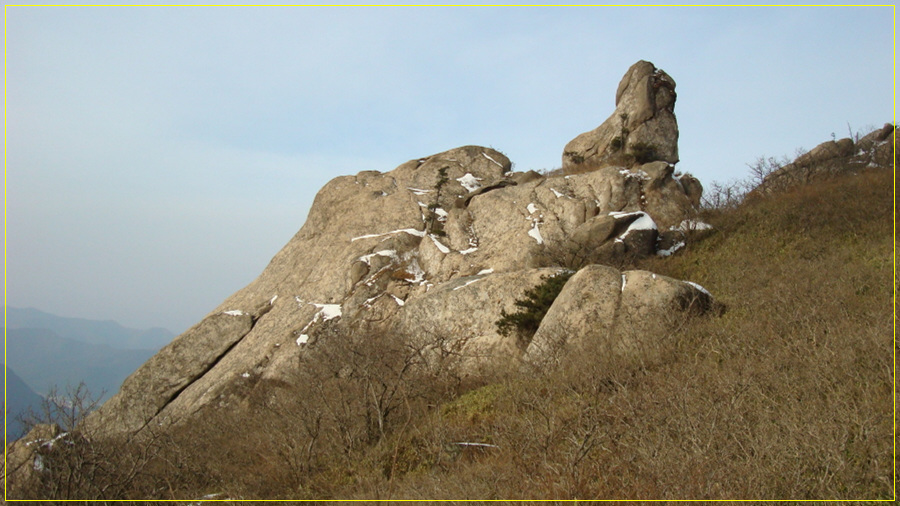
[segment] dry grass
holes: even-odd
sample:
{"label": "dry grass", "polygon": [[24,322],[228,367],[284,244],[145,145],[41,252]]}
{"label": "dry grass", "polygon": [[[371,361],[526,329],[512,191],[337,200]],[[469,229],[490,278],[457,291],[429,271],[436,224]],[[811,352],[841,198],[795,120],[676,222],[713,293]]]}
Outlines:
{"label": "dry grass", "polygon": [[453,438],[492,442],[500,446],[474,460],[410,475],[397,493],[403,497],[607,499],[888,499],[893,495],[893,425],[891,175],[883,170],[837,180],[705,217],[719,230],[672,259],[648,259],[641,267],[703,284],[730,308],[723,317],[690,322],[662,344],[664,354],[652,363],[633,364],[598,356],[573,362],[564,370],[503,380],[504,394],[494,403],[459,418],[443,412],[417,427],[430,439]]}

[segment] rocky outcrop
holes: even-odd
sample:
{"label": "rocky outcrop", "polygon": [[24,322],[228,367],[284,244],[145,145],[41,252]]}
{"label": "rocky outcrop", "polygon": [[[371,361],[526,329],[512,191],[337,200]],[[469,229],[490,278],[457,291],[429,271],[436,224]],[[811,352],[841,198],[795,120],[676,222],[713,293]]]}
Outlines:
{"label": "rocky outcrop", "polygon": [[[438,342],[460,358],[460,367],[472,370],[518,361],[529,344],[499,335],[495,324],[501,312],[513,310],[515,300],[549,273],[594,263],[619,263],[628,256],[667,254],[680,248],[678,227],[696,208],[703,187],[693,177],[673,175],[674,147],[663,147],[664,159],[630,166],[606,166],[590,172],[550,177],[536,173],[510,173],[511,163],[501,152],[478,146],[467,146],[409,161],[388,172],[366,171],[332,180],[317,194],[305,224],[251,284],[234,294],[125,381],[121,390],[87,422],[109,433],[133,433],[150,424],[155,427],[186,422],[203,408],[235,409],[260,385],[290,382],[303,354],[326,335],[375,330],[400,334],[410,341]],[[631,69],[617,100],[634,120],[629,140],[644,140],[670,117],[674,84],[665,74],[642,62]],[[652,104],[638,98],[639,90],[653,94]]]}
{"label": "rocky outcrop", "polygon": [[892,124],[885,124],[882,128],[874,131],[855,141],[850,138],[828,141],[799,156],[792,162],[767,175],[763,181],[751,194],[755,196],[764,195],[844,174],[868,168],[892,168],[897,160],[894,151],[894,145],[896,141],[896,127]]}
{"label": "rocky outcrop", "polygon": [[628,70],[620,82],[615,96],[615,109],[608,119],[595,129],[577,136],[565,146],[562,159],[563,169],[570,174],[609,165],[626,165],[641,164],[653,161],[663,161],[673,164],[678,163],[678,130],[674,110],[676,98],[674,79],[648,61],[638,61]]}

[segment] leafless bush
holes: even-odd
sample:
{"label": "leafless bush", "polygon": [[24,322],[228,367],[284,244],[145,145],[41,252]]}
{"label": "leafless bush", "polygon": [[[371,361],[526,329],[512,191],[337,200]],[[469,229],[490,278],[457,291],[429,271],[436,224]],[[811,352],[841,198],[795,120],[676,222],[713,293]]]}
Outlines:
{"label": "leafless bush", "polygon": [[169,491],[165,484],[172,481],[174,470],[173,446],[169,437],[162,433],[149,430],[117,440],[103,439],[82,424],[84,419],[98,404],[83,383],[66,389],[66,394],[60,395],[55,387],[43,401],[39,410],[26,412],[22,418],[29,430],[36,427],[46,428],[27,434],[39,434],[38,439],[29,441],[28,436],[17,443],[19,452],[28,454],[26,464],[5,477],[12,497],[19,499],[64,500],[137,499],[160,496]]}

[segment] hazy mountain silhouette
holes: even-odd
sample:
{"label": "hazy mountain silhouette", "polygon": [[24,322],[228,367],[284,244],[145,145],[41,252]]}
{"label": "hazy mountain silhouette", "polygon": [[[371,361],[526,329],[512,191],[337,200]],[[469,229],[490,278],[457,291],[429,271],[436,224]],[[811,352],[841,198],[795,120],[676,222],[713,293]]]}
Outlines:
{"label": "hazy mountain silhouette", "polygon": [[18,416],[30,408],[36,410],[39,408],[42,398],[27,385],[11,368],[7,368],[6,375],[5,404],[6,426],[6,431],[7,439],[14,439],[22,435],[23,429],[22,425],[17,419]]}
{"label": "hazy mountain silhouette", "polygon": [[174,333],[162,328],[153,328],[146,330],[140,330],[127,328],[112,320],[101,321],[78,318],[62,317],[47,313],[34,308],[24,308],[6,307],[6,321],[7,329],[46,329],[54,332],[57,336],[85,343],[97,345],[106,345],[112,348],[121,349],[152,349],[157,350],[174,339]]}

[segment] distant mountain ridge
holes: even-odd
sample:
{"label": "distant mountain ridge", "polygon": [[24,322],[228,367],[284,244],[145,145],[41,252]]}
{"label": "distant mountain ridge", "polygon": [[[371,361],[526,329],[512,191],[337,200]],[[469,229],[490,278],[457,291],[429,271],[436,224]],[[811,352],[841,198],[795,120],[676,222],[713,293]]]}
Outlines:
{"label": "distant mountain ridge", "polygon": [[6,372],[5,397],[4,396],[5,404],[6,426],[6,434],[8,439],[19,437],[22,433],[24,428],[21,423],[17,420],[18,416],[30,409],[38,409],[42,400],[41,396],[32,390],[11,368],[7,368]]}
{"label": "distant mountain ridge", "polygon": [[104,344],[91,344],[59,336],[54,330],[22,328],[18,329],[7,329],[6,338],[7,366],[15,368],[22,380],[38,393],[44,395],[54,386],[62,390],[69,386],[75,386],[83,381],[93,396],[106,398],[118,390],[123,380],[154,354],[156,350],[150,349],[124,350],[116,349]]}
{"label": "distant mountain ridge", "polygon": [[112,320],[102,321],[58,316],[32,308],[7,307],[5,336],[6,368],[7,436],[16,438],[22,429],[15,418],[30,407],[35,408],[40,405],[41,395],[46,395],[53,386],[62,391],[83,382],[93,397],[104,399],[115,393],[125,378],[174,337],[170,331],[160,328],[141,330],[127,328]]}
{"label": "distant mountain ridge", "polygon": [[163,328],[157,327],[145,330],[127,328],[112,320],[93,320],[58,316],[32,308],[19,308],[6,306],[6,329],[46,329],[54,332],[59,337],[96,345],[106,345],[112,348],[124,350],[131,349],[150,349],[157,350],[169,343],[174,337],[173,333]]}

